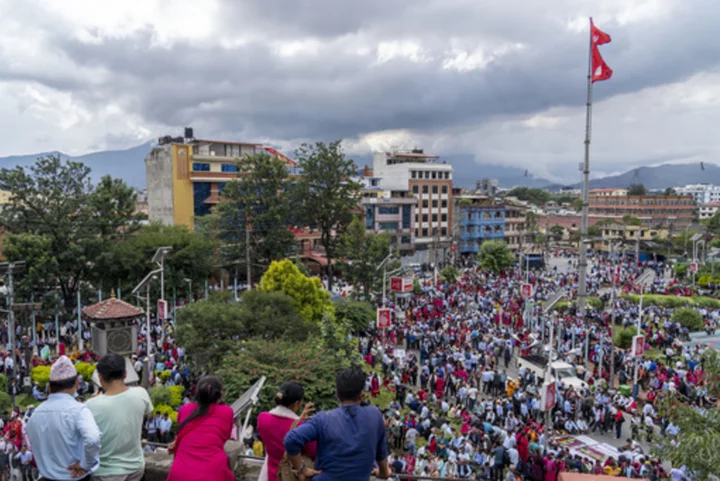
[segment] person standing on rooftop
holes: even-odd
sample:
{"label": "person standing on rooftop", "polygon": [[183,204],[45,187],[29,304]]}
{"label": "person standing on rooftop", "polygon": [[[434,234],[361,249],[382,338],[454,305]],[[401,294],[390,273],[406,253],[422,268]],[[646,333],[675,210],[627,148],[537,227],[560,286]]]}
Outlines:
{"label": "person standing on rooftop", "polygon": [[[318,413],[285,436],[284,445],[293,470],[301,481],[311,478],[317,481],[367,481],[372,473],[374,465],[378,465],[376,476],[384,479],[392,476],[388,464],[388,454],[386,432],[382,414],[378,408],[363,404],[363,391],[365,386],[366,376],[360,367],[350,367],[340,371],[336,378],[336,394],[341,406],[332,410]],[[304,465],[302,460],[301,451],[306,444],[317,441],[317,454],[314,469]]]}
{"label": "person standing on rooftop", "polygon": [[125,357],[115,354],[108,354],[100,359],[96,367],[104,393],[89,400],[87,405],[101,431],[100,466],[93,477],[98,481],[139,481],[144,475],[144,458],[141,441],[144,416],[152,414],[153,406],[146,390],[140,387],[129,388],[125,385],[126,369]]}
{"label": "person standing on rooftop", "polygon": [[75,367],[67,356],[62,356],[51,366],[49,385],[50,394],[47,400],[36,409],[28,422],[27,431],[39,472],[46,481],[89,480],[94,472],[98,469],[101,438],[99,429],[88,407],[76,401],[74,397],[78,384],[78,374]]}

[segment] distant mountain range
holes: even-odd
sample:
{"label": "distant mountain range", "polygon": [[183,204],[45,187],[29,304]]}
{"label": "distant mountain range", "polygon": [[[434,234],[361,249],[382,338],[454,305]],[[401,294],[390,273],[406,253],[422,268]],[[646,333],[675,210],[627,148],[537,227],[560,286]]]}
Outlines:
{"label": "distant mountain range", "polygon": [[[133,188],[146,188],[146,174],[144,160],[154,143],[148,142],[126,150],[101,151],[78,156],[69,156],[59,152],[50,152],[27,155],[0,157],[0,168],[12,168],[18,165],[25,166],[32,165],[38,157],[54,154],[80,161],[92,168],[91,176],[94,181],[105,175],[122,178]],[[665,164],[654,167],[641,167],[622,174],[591,180],[591,188],[625,187],[635,183],[640,183],[651,190],[697,183],[711,183],[720,186],[720,165],[704,163],[704,171],[698,162],[692,164]],[[498,180],[500,187],[509,188],[520,186],[558,190],[564,186],[536,176],[522,168],[498,165],[478,163],[473,155],[450,155],[442,158],[453,166],[454,185],[464,188],[475,188],[475,181],[485,178]],[[372,166],[372,155],[351,155],[359,167],[366,165]],[[581,187],[580,182],[567,187]]]}
{"label": "distant mountain range", "polygon": [[[720,185],[720,167],[716,164],[706,163],[702,165],[697,162],[689,164],[664,164],[653,167],[642,167],[617,175],[591,180],[590,184],[591,188],[624,188],[632,184],[643,184],[648,190],[663,190],[669,187],[683,186],[689,184],[707,183],[716,185]],[[574,185],[579,188],[583,184],[579,183]]]}
{"label": "distant mountain range", "polygon": [[10,169],[16,166],[30,166],[40,157],[51,155],[59,155],[63,157],[82,162],[91,168],[91,178],[96,183],[102,176],[109,175],[123,179],[129,185],[136,188],[146,188],[146,173],[144,161],[145,157],[152,148],[153,142],[149,142],[126,150],[102,151],[76,156],[70,156],[58,151],[16,156],[0,157],[0,168],[6,168]]}

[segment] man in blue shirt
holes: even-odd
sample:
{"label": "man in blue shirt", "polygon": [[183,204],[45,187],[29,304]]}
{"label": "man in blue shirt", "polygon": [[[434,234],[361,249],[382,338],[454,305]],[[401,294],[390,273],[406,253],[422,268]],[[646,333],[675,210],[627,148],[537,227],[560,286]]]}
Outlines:
{"label": "man in blue shirt", "polygon": [[91,475],[99,467],[100,432],[91,412],[87,406],[76,401],[73,396],[77,390],[78,376],[76,369],[67,356],[62,356],[51,366],[49,385],[50,394],[47,400],[35,410],[27,425],[27,432],[35,457],[38,469],[44,480],[64,481],[89,479]]}
{"label": "man in blue shirt", "polygon": [[[388,464],[388,455],[386,435],[382,414],[376,407],[362,404],[366,376],[360,367],[352,367],[341,370],[336,377],[336,394],[341,406],[330,411],[320,412],[286,435],[284,445],[293,470],[302,481],[313,477],[317,481],[367,481],[372,473],[374,464],[380,466],[375,475],[386,480],[391,474]],[[302,449],[307,443],[317,441],[317,455],[313,469],[304,465],[301,455]]]}

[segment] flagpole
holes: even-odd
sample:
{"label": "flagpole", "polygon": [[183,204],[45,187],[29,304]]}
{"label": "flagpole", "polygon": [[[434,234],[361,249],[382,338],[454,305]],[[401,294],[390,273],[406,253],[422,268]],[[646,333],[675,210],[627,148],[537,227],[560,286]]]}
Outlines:
{"label": "flagpole", "polygon": [[[578,288],[577,317],[585,322],[585,308],[587,293],[586,289],[587,259],[588,216],[589,196],[589,178],[590,168],[589,159],[591,136],[592,102],[592,29],[590,27],[589,36],[588,61],[587,88],[586,117],[586,127],[584,159],[583,170],[582,209],[582,215],[580,237],[578,271],[578,278],[579,284]],[[589,329],[586,329],[585,344],[585,369],[588,370],[589,344]]]}

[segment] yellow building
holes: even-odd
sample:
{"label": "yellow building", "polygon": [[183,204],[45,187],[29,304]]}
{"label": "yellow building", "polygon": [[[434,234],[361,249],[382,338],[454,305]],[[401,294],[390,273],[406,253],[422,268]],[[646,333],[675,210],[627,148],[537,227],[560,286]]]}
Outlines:
{"label": "yellow building", "polygon": [[0,205],[6,205],[10,203],[11,199],[11,192],[9,191],[0,190]]}
{"label": "yellow building", "polygon": [[637,226],[614,223],[597,226],[602,229],[602,236],[603,240],[615,239],[613,240],[635,241],[639,240],[644,241],[660,240],[668,238],[669,232],[667,228],[650,228],[646,226]]}
{"label": "yellow building", "polygon": [[272,148],[250,143],[193,139],[188,142],[166,142],[154,147],[145,159],[148,197],[149,220],[171,225],[185,225],[193,229],[194,219],[210,213],[212,207],[218,203],[226,183],[237,178],[238,166],[245,156],[263,152],[283,159],[291,170],[296,167],[296,162]]}

